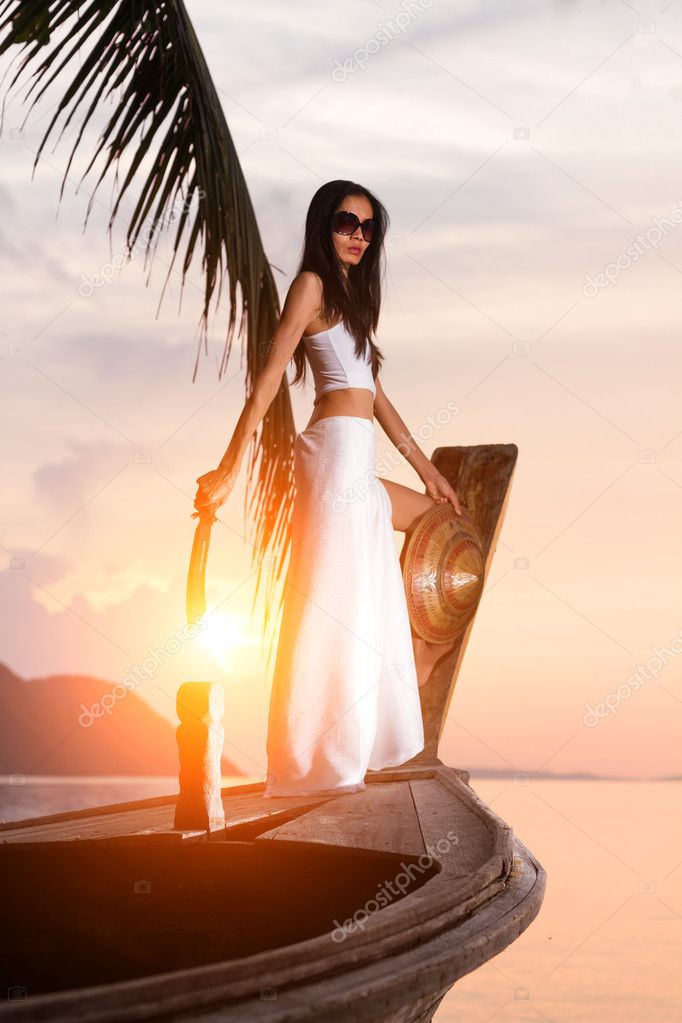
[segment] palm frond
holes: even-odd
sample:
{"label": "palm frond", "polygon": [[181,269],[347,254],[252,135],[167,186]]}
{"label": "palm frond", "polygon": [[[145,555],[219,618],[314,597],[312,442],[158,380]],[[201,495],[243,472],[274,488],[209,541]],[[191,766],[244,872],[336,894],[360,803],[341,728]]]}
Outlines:
{"label": "palm frond", "polygon": [[[42,139],[34,163],[34,171],[46,143],[61,120],[60,136],[72,122],[79,127],[60,188],[61,201],[71,164],[90,119],[109,99],[114,110],[101,134],[81,182],[97,164],[99,172],[85,218],[86,226],[96,190],[110,172],[117,183],[120,159],[125,153],[128,167],[113,204],[108,229],[110,233],[124,196],[136,186],[135,204],[127,225],[126,242],[129,256],[142,236],[145,259],[153,256],[160,235],[176,222],[172,257],[159,302],[180,253],[182,289],[196,249],[200,253],[204,283],[195,379],[202,345],[206,351],[209,311],[213,300],[217,306],[227,276],[229,315],[218,377],[225,373],[235,337],[238,289],[242,307],[238,336],[246,352],[245,393],[249,396],[261,370],[280,315],[279,301],[272,273],[264,251],[250,197],[217,92],[189,16],[181,0],[0,0],[0,57],[19,45],[18,64],[7,91],[28,78],[29,113],[56,81],[64,91]],[[253,515],[253,561],[259,563],[253,605],[267,575],[264,633],[274,619],[273,596],[289,550],[293,493],[293,454],[294,424],[286,376],[253,441],[248,462],[245,516]],[[182,200],[180,216],[172,217],[179,196]]]}

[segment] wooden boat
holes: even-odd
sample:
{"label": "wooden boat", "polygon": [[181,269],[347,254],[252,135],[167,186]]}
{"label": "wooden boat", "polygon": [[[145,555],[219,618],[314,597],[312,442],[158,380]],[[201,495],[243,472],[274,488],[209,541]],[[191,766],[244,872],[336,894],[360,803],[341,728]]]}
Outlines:
{"label": "wooden boat", "polygon": [[[1,893],[4,914],[2,972],[8,1000],[0,1006],[0,1020],[98,1021],[105,1020],[298,1021],[415,1023],[429,1020],[455,981],[507,947],[538,914],[545,888],[545,871],[508,825],[486,807],[469,784],[469,772],[441,764],[437,748],[467,636],[443,651],[421,692],[427,742],[420,756],[400,768],[368,773],[365,791],[339,796],[262,799],[262,782],[221,791],[223,822],[202,828],[177,827],[178,796],[161,797],[0,825]],[[439,448],[432,458],[476,518],[489,565],[516,457],[513,444],[472,448]]]}

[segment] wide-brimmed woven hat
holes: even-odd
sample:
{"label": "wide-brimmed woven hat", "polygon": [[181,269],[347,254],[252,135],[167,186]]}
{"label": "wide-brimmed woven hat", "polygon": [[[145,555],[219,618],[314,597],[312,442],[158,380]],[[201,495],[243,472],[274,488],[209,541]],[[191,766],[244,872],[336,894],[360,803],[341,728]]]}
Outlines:
{"label": "wide-brimmed woven hat", "polygon": [[460,516],[449,501],[431,506],[420,518],[405,542],[400,557],[410,620],[413,629],[421,638],[434,643],[451,642],[464,632],[474,614],[482,593],[484,577],[484,558],[481,537],[472,517],[464,507]]}

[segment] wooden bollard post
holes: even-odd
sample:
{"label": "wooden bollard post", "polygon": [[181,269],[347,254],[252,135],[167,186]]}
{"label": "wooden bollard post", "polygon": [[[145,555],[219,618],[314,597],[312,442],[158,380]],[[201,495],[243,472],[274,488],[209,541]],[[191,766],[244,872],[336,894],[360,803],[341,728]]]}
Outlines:
{"label": "wooden bollard post", "polygon": [[224,708],[224,693],[222,685],[205,682],[186,682],[179,687],[176,699],[177,712],[180,723],[176,730],[179,758],[179,794],[175,811],[174,830],[217,830],[226,826],[221,795],[221,763],[224,734],[223,722]]}

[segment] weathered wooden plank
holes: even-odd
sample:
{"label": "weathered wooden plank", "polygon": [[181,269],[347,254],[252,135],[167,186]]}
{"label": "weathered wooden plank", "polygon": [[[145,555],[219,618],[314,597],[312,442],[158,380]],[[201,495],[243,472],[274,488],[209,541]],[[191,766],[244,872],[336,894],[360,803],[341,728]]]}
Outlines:
{"label": "weathered wooden plank", "polygon": [[361,792],[349,794],[333,799],[290,822],[260,835],[259,840],[287,839],[398,853],[408,853],[419,856],[425,851],[408,781],[374,784]]}
{"label": "weathered wooden plank", "polygon": [[465,801],[455,798],[437,779],[429,780],[413,780],[409,783],[426,851],[442,863],[444,876],[459,877],[470,875],[490,859],[494,852],[494,833]]}
{"label": "weathered wooden plank", "polygon": [[90,839],[143,831],[152,832],[160,830],[172,830],[174,805],[168,804],[163,806],[149,807],[115,813],[105,816],[82,817],[71,821],[59,821],[43,824],[37,823],[24,827],[0,832],[0,843],[13,843],[27,841],[66,841],[84,838]]}
{"label": "weathered wooden plank", "polygon": [[[177,799],[177,793],[150,797],[112,804],[105,804],[93,807],[85,807],[79,810],[71,810],[14,821],[0,821],[0,833],[36,824],[42,826],[53,822],[77,820],[98,816],[109,816],[113,813],[170,805],[174,807]],[[261,794],[264,787],[264,782],[249,782],[244,784],[225,786],[222,790],[222,798],[232,798],[238,796],[257,793]]]}
{"label": "weathered wooden plank", "polygon": [[[386,768],[379,770],[368,770],[365,776],[365,783],[382,783],[392,781],[403,781],[406,777],[429,778],[434,777],[441,763],[436,757],[430,765],[408,766],[402,766]],[[458,771],[458,774],[466,774],[468,780],[468,772],[464,772]]]}
{"label": "weathered wooden plank", "polygon": [[[113,805],[107,808],[98,807],[56,814],[34,819],[22,826],[22,822],[7,822],[0,826],[0,842],[68,841],[82,839],[100,839],[124,835],[143,834],[153,835],[173,831],[175,803],[178,796],[172,795]],[[307,806],[315,807],[321,802],[330,801],[339,797],[327,796],[297,796],[278,798],[275,802],[262,799],[263,783],[222,789],[226,827],[255,822],[260,819],[277,818],[285,811]],[[373,789],[393,784],[388,780],[415,773],[413,769],[401,772],[377,772],[368,779],[375,783]],[[418,776],[433,777],[434,769],[421,769]],[[180,838],[194,836],[195,831],[174,832]],[[343,796],[346,801],[352,797]]]}
{"label": "weathered wooden plank", "polygon": [[[156,806],[146,806],[103,815],[83,816],[73,820],[61,820],[42,824],[38,823],[22,828],[17,828],[0,832],[0,843],[5,843],[104,839],[122,835],[145,834],[151,835],[173,831],[175,799],[165,804]],[[231,795],[229,789],[224,789],[223,796],[226,828],[264,818],[277,817],[286,809],[319,805],[320,797],[295,797],[279,799],[275,804],[263,799],[260,792],[242,795]],[[175,833],[193,835],[197,832],[188,831]]]}

